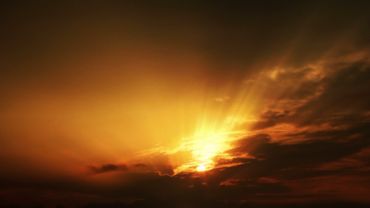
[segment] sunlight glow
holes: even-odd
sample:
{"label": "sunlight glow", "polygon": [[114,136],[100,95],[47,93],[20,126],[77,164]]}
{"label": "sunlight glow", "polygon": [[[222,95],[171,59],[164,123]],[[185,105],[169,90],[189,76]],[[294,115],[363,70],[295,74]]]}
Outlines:
{"label": "sunlight glow", "polygon": [[199,171],[205,171],[213,168],[215,164],[214,165],[215,161],[214,162],[215,157],[221,155],[227,148],[228,150],[228,146],[227,142],[228,138],[226,133],[208,133],[206,132],[199,135],[195,135],[192,146],[192,152],[193,158],[197,167],[196,170]]}
{"label": "sunlight glow", "polygon": [[232,131],[226,131],[224,128],[223,131],[217,131],[212,128],[203,128],[202,130],[198,130],[192,137],[186,139],[186,141],[180,149],[191,152],[191,158],[177,168],[176,172],[188,171],[195,172],[203,172],[208,171],[215,168],[217,164],[217,159],[226,159],[230,157],[227,152],[231,147],[231,142],[242,132]]}
{"label": "sunlight glow", "polygon": [[202,172],[207,170],[206,166],[203,164],[199,164],[196,169],[198,172]]}

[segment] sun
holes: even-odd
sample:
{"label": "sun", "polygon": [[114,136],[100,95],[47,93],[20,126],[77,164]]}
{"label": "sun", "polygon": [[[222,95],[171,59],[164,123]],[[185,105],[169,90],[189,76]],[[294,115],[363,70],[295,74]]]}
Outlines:
{"label": "sun", "polygon": [[215,162],[216,157],[220,157],[224,155],[226,150],[229,148],[228,142],[229,138],[228,134],[224,132],[218,132],[216,133],[203,133],[194,137],[192,142],[191,149],[195,170],[198,172],[202,172],[207,171],[214,168],[216,161]]}
{"label": "sun", "polygon": [[[233,158],[228,152],[233,146],[233,142],[242,136],[246,134],[245,130],[234,129],[234,125],[211,125],[205,121],[205,125],[201,125],[191,134],[182,138],[179,146],[171,150],[175,153],[187,153],[185,157],[181,157],[181,154],[178,155],[180,159],[176,161],[177,163],[175,170],[174,169],[175,174],[183,172],[205,172],[210,171],[218,167],[218,160],[225,160]],[[236,122],[231,123],[235,124]]]}
{"label": "sun", "polygon": [[206,166],[203,164],[199,164],[196,168],[197,171],[199,172],[203,172],[207,170]]}

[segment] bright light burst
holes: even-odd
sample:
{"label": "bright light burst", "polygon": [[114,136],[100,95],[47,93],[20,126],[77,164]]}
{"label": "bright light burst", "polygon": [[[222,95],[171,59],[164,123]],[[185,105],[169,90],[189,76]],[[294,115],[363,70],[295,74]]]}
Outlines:
{"label": "bright light burst", "polygon": [[212,133],[206,132],[199,135],[195,135],[192,142],[191,149],[193,158],[196,166],[196,170],[202,172],[200,171],[205,171],[213,168],[215,164],[214,159],[222,154],[229,148],[228,141],[228,133]]}
{"label": "bright light burst", "polygon": [[175,172],[190,171],[200,172],[204,172],[215,168],[217,160],[221,158],[225,159],[231,157],[226,153],[231,147],[231,141],[237,138],[240,132],[234,131],[218,131],[211,129],[203,129],[202,131],[198,131],[191,137],[186,139],[186,141],[180,149],[191,152],[191,158],[186,162],[178,167]]}

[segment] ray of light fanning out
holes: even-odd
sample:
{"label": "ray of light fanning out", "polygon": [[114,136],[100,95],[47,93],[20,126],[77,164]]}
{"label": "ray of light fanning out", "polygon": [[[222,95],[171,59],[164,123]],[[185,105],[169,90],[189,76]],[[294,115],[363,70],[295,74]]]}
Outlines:
{"label": "ray of light fanning out", "polygon": [[[237,87],[227,88],[220,93],[223,96],[208,96],[209,93],[217,94],[210,89],[206,89],[207,93],[203,94],[199,97],[190,97],[189,103],[194,102],[200,104],[193,108],[199,113],[193,114],[196,118],[189,119],[194,122],[190,124],[190,128],[176,139],[173,145],[170,146],[166,145],[142,151],[146,154],[156,154],[161,152],[168,156],[173,167],[175,174],[183,172],[202,172],[217,168],[217,160],[228,160],[233,158],[228,152],[233,147],[232,143],[248,134],[248,128],[257,118],[259,112],[266,106],[261,103],[262,98],[268,87],[262,83],[268,79],[268,73],[258,74],[252,77],[248,77],[247,81],[243,80],[239,83],[231,83]],[[180,125],[186,123],[186,120],[173,120]],[[189,108],[185,107],[189,112]]]}
{"label": "ray of light fanning out", "polygon": [[209,129],[205,128],[198,131],[192,136],[190,138],[186,138],[184,142],[179,149],[181,151],[187,151],[191,152],[191,158],[175,169],[176,172],[196,170],[196,171],[201,172],[209,170],[215,167],[216,163],[216,159],[222,158],[225,159],[231,157],[225,152],[231,148],[231,142],[238,138],[236,135],[239,136],[246,132],[236,132],[231,130],[222,132],[216,129]]}

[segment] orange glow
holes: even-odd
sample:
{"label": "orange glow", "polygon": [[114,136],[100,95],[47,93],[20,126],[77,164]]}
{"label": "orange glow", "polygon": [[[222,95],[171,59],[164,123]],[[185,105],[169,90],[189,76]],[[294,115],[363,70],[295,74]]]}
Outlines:
{"label": "orange glow", "polygon": [[214,160],[216,156],[221,156],[225,153],[223,152],[228,149],[228,142],[229,138],[227,134],[215,133],[209,132],[211,133],[204,133],[195,136],[191,142],[191,150],[194,164],[195,162],[196,170],[199,171],[205,171],[213,168],[215,164]]}
{"label": "orange glow", "polygon": [[198,172],[202,172],[207,170],[207,167],[203,164],[199,164],[196,169]]}
{"label": "orange glow", "polygon": [[246,133],[245,131],[241,131],[233,130],[235,124],[231,125],[226,123],[222,126],[218,126],[211,128],[209,124],[198,128],[193,135],[182,140],[178,148],[173,152],[190,152],[190,157],[183,159],[178,165],[175,169],[175,173],[186,171],[197,172],[202,172],[210,170],[216,167],[216,159],[226,159],[231,156],[226,151],[232,148],[231,143],[233,141]]}

